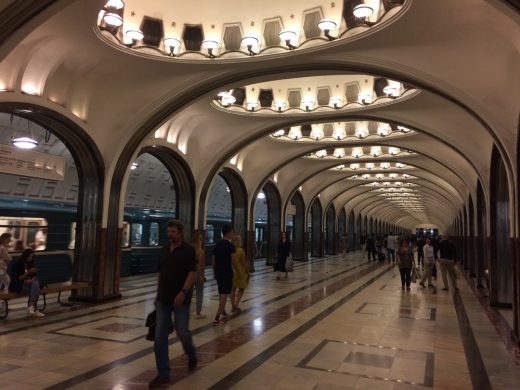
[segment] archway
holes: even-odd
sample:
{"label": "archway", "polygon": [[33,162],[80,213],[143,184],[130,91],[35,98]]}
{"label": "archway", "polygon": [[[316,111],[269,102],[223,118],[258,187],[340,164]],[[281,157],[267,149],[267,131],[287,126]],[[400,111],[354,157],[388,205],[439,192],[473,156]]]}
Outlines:
{"label": "archway", "polygon": [[251,240],[247,236],[246,238],[248,209],[247,192],[246,187],[241,177],[232,169],[225,167],[219,174],[224,180],[228,186],[231,197],[232,206],[231,211],[232,211],[231,216],[232,225],[235,233],[241,236],[244,241],[244,247],[246,247],[246,242]]}
{"label": "archway", "polygon": [[[294,260],[308,260],[305,237],[305,207],[303,198],[300,192],[298,191],[293,194],[291,201],[292,205],[294,205],[293,214],[287,215],[286,219],[292,219],[291,240],[292,252]],[[286,231],[289,231],[288,224],[286,224]]]}
{"label": "archway", "polygon": [[484,287],[482,283],[484,279],[486,270],[489,270],[489,265],[488,246],[489,238],[487,234],[487,211],[484,191],[480,182],[481,181],[477,181],[477,286],[480,288]]}
{"label": "archway", "polygon": [[29,120],[46,129],[58,138],[64,144],[71,155],[76,167],[78,178],[76,223],[74,243],[73,281],[85,281],[89,283],[89,287],[72,293],[73,300],[97,301],[118,296],[119,282],[114,276],[119,272],[115,263],[106,263],[102,255],[107,244],[106,236],[107,230],[101,228],[103,203],[103,192],[105,168],[103,159],[95,143],[81,127],[68,118],[47,108],[27,103],[0,103],[0,111],[9,114],[13,113],[18,116]]}
{"label": "archway", "polygon": [[358,214],[358,215],[356,219],[356,239],[354,243],[356,249],[362,249],[360,245],[360,238],[362,237],[363,233],[363,223],[361,214]]}
{"label": "archway", "polygon": [[[279,192],[276,186],[271,182],[267,182],[257,196],[252,206],[255,207],[255,243],[258,244],[256,232],[263,231],[265,245],[265,249],[261,253],[266,259],[266,264],[273,264],[277,261],[275,258],[280,235],[281,217],[281,200]],[[264,211],[259,213],[259,209]]]}
{"label": "archway", "polygon": [[[336,253],[344,250],[346,251],[348,247],[341,247],[346,244],[346,237],[348,241],[347,218],[346,210],[343,206],[339,213],[338,218],[338,233],[336,237]],[[343,243],[340,246],[339,243]]]}
{"label": "archway", "polygon": [[309,210],[310,241],[311,257],[323,257],[323,231],[322,233],[323,228],[322,224],[323,220],[322,206],[319,198],[315,198]]}
{"label": "archway", "polygon": [[326,215],[326,220],[325,243],[325,254],[333,255],[337,253],[335,249],[336,243],[336,213],[334,205],[331,203],[327,210]]}
{"label": "archway", "polygon": [[355,216],[353,211],[351,210],[348,217],[348,233],[349,249],[354,250],[352,251],[356,250],[356,242],[357,238],[356,231]]}
{"label": "archway", "polygon": [[491,195],[490,200],[491,205],[490,209],[491,227],[491,259],[489,272],[490,276],[490,304],[502,307],[512,307],[513,299],[513,266],[511,257],[510,238],[510,224],[509,215],[510,207],[509,192],[506,169],[498,150],[494,147],[491,159]]}

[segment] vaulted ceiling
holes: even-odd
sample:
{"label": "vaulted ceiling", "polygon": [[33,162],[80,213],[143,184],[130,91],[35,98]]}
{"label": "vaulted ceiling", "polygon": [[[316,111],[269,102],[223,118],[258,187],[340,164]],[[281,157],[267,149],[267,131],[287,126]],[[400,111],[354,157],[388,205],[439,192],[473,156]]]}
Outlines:
{"label": "vaulted ceiling", "polygon": [[[105,0],[46,1],[47,6],[15,31],[1,30],[0,67],[0,102],[28,102],[56,110],[84,128],[99,147],[109,177],[120,159],[133,163],[144,145],[163,145],[181,154],[194,174],[197,196],[207,200],[207,192],[222,166],[232,168],[243,178],[252,203],[267,180],[275,182],[285,203],[299,189],[308,205],[319,195],[323,206],[332,205],[409,228],[428,223],[445,229],[476,194],[477,181],[481,182],[489,203],[490,161],[493,146],[501,153],[510,179],[510,199],[517,199],[516,167],[520,92],[520,17],[516,9],[500,0],[366,1],[376,12],[362,23],[350,16],[353,7],[362,1],[326,2],[265,1],[261,3],[232,1],[216,8],[213,2],[201,2],[198,10],[191,3],[178,1],[123,1],[121,28],[110,32],[102,18],[110,10]],[[204,38],[219,43],[212,58],[203,46],[195,51],[185,37],[186,26],[202,25]],[[265,24],[273,21],[296,34],[293,50],[265,33]],[[318,16],[336,22],[330,41],[309,22]],[[259,41],[251,56],[241,38],[254,35]],[[146,163],[168,190],[165,176],[150,158]],[[146,36],[134,42],[125,35],[127,30],[142,29]],[[164,38],[178,39],[181,44],[171,56]],[[162,21],[162,31],[144,24],[145,18]],[[139,192],[130,174],[128,192]],[[13,4],[7,4],[3,15],[14,14]],[[339,121],[345,135],[333,136]],[[289,131],[300,131],[301,136],[291,137]],[[510,212],[514,215],[518,205],[514,203]]]}

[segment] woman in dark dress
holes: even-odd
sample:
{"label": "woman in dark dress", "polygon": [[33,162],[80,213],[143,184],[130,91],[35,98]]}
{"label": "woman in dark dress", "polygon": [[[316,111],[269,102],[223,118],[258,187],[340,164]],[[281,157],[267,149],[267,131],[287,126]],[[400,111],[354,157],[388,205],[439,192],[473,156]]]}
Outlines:
{"label": "woman in dark dress", "polygon": [[285,266],[287,257],[289,257],[291,250],[291,245],[286,233],[287,232],[281,232],[280,239],[278,246],[277,253],[277,262],[275,267],[275,271],[278,271],[277,281],[281,279],[281,272],[285,272],[284,280],[288,280],[288,273]]}

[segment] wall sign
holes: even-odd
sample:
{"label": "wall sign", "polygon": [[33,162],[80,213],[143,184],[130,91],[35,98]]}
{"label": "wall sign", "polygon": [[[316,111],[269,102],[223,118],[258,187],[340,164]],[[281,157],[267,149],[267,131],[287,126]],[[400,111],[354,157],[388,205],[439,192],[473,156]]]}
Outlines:
{"label": "wall sign", "polygon": [[10,146],[0,144],[0,173],[39,178],[49,180],[60,181],[64,180],[65,164],[65,158],[62,156],[58,156],[45,153],[41,153],[28,150],[23,150]]}

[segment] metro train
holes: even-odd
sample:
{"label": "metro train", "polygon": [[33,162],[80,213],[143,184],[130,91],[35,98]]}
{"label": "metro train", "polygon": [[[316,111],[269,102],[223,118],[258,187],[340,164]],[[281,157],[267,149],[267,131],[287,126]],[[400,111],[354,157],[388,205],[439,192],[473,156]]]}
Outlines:
{"label": "metro train", "polygon": [[[8,249],[15,260],[25,248],[32,247],[37,251],[36,265],[40,279],[47,284],[66,281],[72,277],[74,260],[76,205],[64,202],[18,199],[0,197],[0,234],[7,232],[12,233],[12,240]],[[124,215],[121,264],[121,276],[125,276],[157,272],[158,257],[161,247],[168,242],[165,234],[167,222],[176,216],[172,211],[134,208],[126,207]],[[207,262],[209,264],[213,246],[221,236],[221,230],[224,225],[231,223],[229,219],[212,217],[207,219],[205,243]],[[266,249],[266,222],[258,221],[255,224],[255,258],[265,257]]]}

